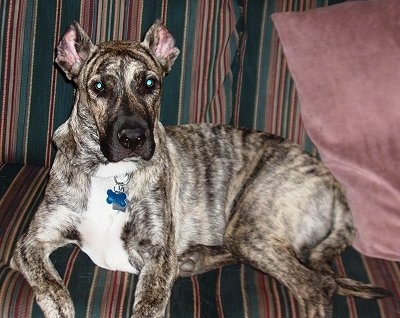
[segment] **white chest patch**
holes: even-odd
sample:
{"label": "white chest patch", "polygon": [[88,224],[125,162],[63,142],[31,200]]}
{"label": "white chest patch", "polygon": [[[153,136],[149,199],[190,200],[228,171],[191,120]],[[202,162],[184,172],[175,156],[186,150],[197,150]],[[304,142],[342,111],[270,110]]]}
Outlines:
{"label": "white chest patch", "polygon": [[128,255],[123,245],[124,244],[121,238],[121,234],[126,223],[129,217],[128,211],[124,212],[118,211],[113,209],[111,204],[106,203],[107,195],[107,190],[114,188],[114,178],[92,178],[91,192],[88,201],[88,208],[78,229],[81,236],[81,248],[92,260],[98,266],[111,270],[117,270],[138,274],[138,269],[133,267],[128,259]]}

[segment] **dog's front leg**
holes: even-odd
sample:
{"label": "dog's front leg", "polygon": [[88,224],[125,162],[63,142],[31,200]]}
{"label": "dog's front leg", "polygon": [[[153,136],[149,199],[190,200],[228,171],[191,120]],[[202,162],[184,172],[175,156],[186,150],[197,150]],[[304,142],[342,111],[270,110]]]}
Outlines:
{"label": "dog's front leg", "polygon": [[144,265],[139,276],[138,283],[136,288],[135,299],[132,318],[161,318],[165,316],[165,311],[169,301],[172,288],[177,276],[177,259],[172,255],[164,255],[155,262],[152,261]]}
{"label": "dog's front leg", "polygon": [[11,266],[15,269],[20,271],[34,290],[35,297],[38,304],[47,318],[59,317],[66,318],[70,318],[74,317],[74,308],[68,291],[64,285],[59,275],[55,269],[49,258],[52,251],[63,245],[60,241],[56,242],[45,242],[38,240],[36,235],[31,231],[27,231],[19,240],[16,246],[13,257],[11,261]]}

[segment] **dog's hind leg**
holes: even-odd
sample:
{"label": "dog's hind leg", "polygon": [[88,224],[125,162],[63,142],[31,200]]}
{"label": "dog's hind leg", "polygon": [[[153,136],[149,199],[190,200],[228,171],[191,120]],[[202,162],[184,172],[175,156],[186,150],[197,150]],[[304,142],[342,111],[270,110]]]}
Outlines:
{"label": "dog's hind leg", "polygon": [[332,228],[328,236],[317,245],[313,247],[309,254],[307,265],[312,268],[324,272],[332,272],[330,265],[338,255],[339,255],[349,246],[350,246],[356,232],[346,198],[343,190],[340,185],[335,183],[336,184],[332,184],[332,190],[334,194],[332,205],[333,218],[332,223]]}
{"label": "dog's hind leg", "polygon": [[[302,308],[304,316],[309,318],[322,317],[330,317],[332,304],[331,300],[336,288],[336,284],[334,279],[317,271],[311,270],[305,266],[298,260],[294,251],[285,241],[275,237],[262,238],[257,234],[245,226],[235,229],[240,233],[238,238],[236,232],[231,232],[227,237],[226,243],[242,261],[249,264],[263,272],[271,275],[286,285],[298,301]],[[240,240],[244,234],[246,239],[244,244]]]}
{"label": "dog's hind leg", "polygon": [[340,277],[332,270],[331,266],[335,258],[343,252],[347,246],[351,245],[352,240],[356,232],[343,190],[338,184],[333,184],[333,190],[335,194],[335,199],[333,205],[334,216],[332,229],[327,237],[311,250],[307,263],[310,268],[317,270],[325,274],[331,275],[335,280],[337,284],[337,293],[344,296],[354,296],[369,299],[388,297],[392,295],[389,291],[379,286],[360,282],[347,278]]}
{"label": "dog's hind leg", "polygon": [[[305,266],[298,258],[295,249],[285,237],[278,230],[257,224],[268,222],[268,218],[255,219],[261,215],[241,213],[238,211],[231,220],[226,230],[225,237],[225,242],[226,246],[239,261],[247,263],[261,271],[274,277],[284,284],[298,300],[302,311],[302,317],[315,318],[330,317],[332,309],[332,297],[336,289],[336,283],[333,277],[311,269]],[[257,208],[252,201],[250,206],[242,202],[241,207],[246,211]]]}

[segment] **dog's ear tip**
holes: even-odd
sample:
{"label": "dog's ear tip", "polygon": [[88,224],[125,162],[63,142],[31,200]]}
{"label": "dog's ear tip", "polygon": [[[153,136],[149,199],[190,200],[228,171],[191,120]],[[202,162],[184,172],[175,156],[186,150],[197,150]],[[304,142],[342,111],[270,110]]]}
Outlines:
{"label": "dog's ear tip", "polygon": [[160,63],[164,69],[165,73],[169,72],[175,60],[181,51],[175,46],[175,39],[160,19],[155,21],[146,34],[143,44],[148,47],[154,56]]}

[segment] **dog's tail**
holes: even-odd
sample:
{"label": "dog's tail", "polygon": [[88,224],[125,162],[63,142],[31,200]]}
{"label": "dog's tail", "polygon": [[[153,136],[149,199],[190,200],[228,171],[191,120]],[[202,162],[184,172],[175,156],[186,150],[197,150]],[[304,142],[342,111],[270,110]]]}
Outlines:
{"label": "dog's tail", "polygon": [[392,293],[381,287],[376,285],[363,283],[352,279],[339,277],[336,276],[335,279],[337,286],[337,291],[336,291],[339,295],[346,296],[354,296],[362,298],[371,299],[376,299],[388,297],[392,296]]}

